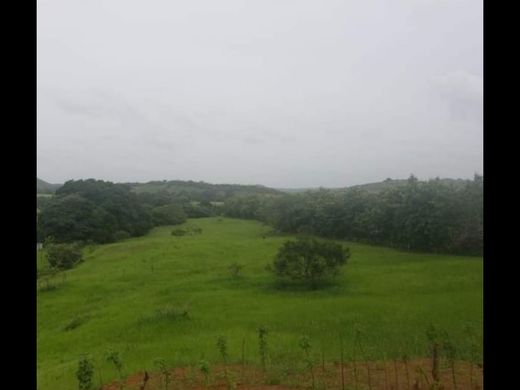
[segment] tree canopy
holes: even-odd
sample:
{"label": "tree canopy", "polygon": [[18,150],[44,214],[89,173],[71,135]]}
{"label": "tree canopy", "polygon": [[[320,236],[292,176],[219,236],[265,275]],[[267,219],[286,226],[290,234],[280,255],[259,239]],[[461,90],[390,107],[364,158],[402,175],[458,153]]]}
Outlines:
{"label": "tree canopy", "polygon": [[483,177],[476,174],[473,180],[453,183],[437,179],[426,181],[418,181],[413,175],[410,179],[377,191],[355,188],[340,191],[323,189],[301,193],[278,195],[255,195],[230,198],[224,205],[225,215],[232,217],[256,219],[271,225],[281,232],[313,234],[323,237],[342,239],[385,245],[402,249],[474,255],[483,255]]}
{"label": "tree canopy", "polygon": [[318,283],[325,281],[336,275],[339,271],[340,267],[346,264],[350,254],[349,248],[345,248],[341,245],[333,242],[324,242],[308,238],[301,238],[295,241],[286,241],[280,248],[273,263],[272,268],[275,274],[281,279],[302,282],[312,287],[316,287]]}

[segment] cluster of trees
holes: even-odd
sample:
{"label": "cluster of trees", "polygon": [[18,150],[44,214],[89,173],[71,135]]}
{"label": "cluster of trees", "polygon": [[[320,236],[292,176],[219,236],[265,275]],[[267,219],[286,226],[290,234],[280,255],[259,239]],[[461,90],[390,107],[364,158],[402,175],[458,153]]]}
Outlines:
{"label": "cluster of trees", "polygon": [[222,214],[222,201],[239,194],[251,194],[255,195],[276,194],[281,192],[262,186],[230,185],[225,184],[217,185],[202,182],[184,181],[173,181],[151,182],[143,184],[133,183],[115,183],[99,180],[90,179],[86,180],[71,180],[56,188],[53,197],[37,197],[38,224],[37,239],[40,242],[49,237],[59,242],[93,241],[99,243],[105,243],[142,235],[155,226],[181,224],[188,218],[210,217]]}
{"label": "cluster of trees", "polygon": [[203,203],[216,202],[222,202],[233,196],[238,195],[253,194],[257,195],[274,194],[279,194],[280,192],[274,189],[258,185],[219,184],[213,184],[202,182],[174,180],[170,181],[153,181],[146,183],[129,183],[137,194],[148,193],[168,193],[174,196],[178,199],[184,202],[199,202]]}
{"label": "cluster of trees", "polygon": [[[413,250],[475,255],[483,255],[483,176],[475,175],[474,179],[453,183],[441,180],[418,181],[413,175],[406,181],[374,189],[354,188],[343,190],[320,190],[301,193],[285,194],[275,190],[267,191],[265,187],[247,186],[215,186],[198,201],[193,193],[157,188],[153,191],[136,191],[135,185],[114,183],[92,179],[67,182],[56,190],[55,196],[38,198],[38,242],[52,236],[56,242],[90,241],[104,243],[145,234],[154,226],[179,224],[190,218],[224,215],[231,217],[259,220],[282,232],[312,234],[328,238],[336,238]],[[184,182],[157,182],[165,185],[187,183],[200,190],[199,195],[211,185],[206,183]],[[225,200],[223,205],[205,198]]]}
{"label": "cluster of trees", "polygon": [[204,217],[215,215],[217,207],[209,203],[199,203],[181,199],[172,194],[165,191],[153,193],[146,193],[136,194],[128,184],[118,184],[106,181],[90,179],[86,180],[69,181],[57,190],[53,197],[42,199],[38,198],[38,209],[37,238],[40,242],[50,237],[59,243],[86,241],[105,243],[146,234],[153,226],[168,225],[174,225],[182,223],[188,218]]}
{"label": "cluster of trees", "polygon": [[46,245],[46,259],[51,269],[60,270],[64,270],[73,268],[77,264],[83,261],[83,257],[80,245],[70,244],[58,244],[50,243]]}
{"label": "cluster of trees", "polygon": [[269,224],[281,232],[313,234],[323,237],[343,239],[390,246],[404,249],[474,255],[483,255],[483,177],[478,175],[461,185],[452,185],[442,180],[419,181],[412,175],[403,185],[387,187],[375,192],[357,188],[342,191],[321,189],[302,193],[273,196],[260,196],[256,195],[238,196],[228,200],[223,207],[225,215],[238,218],[256,219]]}
{"label": "cluster of trees", "polygon": [[328,281],[337,275],[341,267],[345,265],[350,257],[350,252],[349,248],[345,248],[341,245],[333,242],[320,241],[310,238],[300,238],[295,241],[287,241],[280,247],[272,264],[268,266],[268,270],[272,271],[280,280],[302,283],[310,287],[315,288],[321,283]]}

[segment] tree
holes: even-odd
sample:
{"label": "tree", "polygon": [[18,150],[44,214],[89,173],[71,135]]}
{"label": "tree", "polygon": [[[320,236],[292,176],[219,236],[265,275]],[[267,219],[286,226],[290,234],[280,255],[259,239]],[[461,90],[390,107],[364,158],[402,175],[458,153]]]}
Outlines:
{"label": "tree", "polygon": [[114,217],[101,208],[79,194],[72,194],[56,197],[41,213],[38,218],[38,225],[42,240],[52,235],[59,242],[71,242],[91,239],[97,242],[107,242],[111,240],[112,233],[117,230],[117,222]]}
{"label": "tree", "polygon": [[319,241],[315,239],[305,238],[301,238],[296,241],[286,241],[279,250],[274,260],[271,268],[280,279],[301,282],[309,286],[314,288],[320,283],[338,274],[340,267],[346,264],[350,254],[350,250],[337,243]]}
{"label": "tree", "polygon": [[41,211],[38,220],[43,238],[53,236],[57,242],[69,242],[91,240],[101,243],[114,241],[116,232],[124,231],[133,237],[145,234],[153,227],[151,215],[135,193],[131,192],[131,186],[90,179],[88,180],[68,181],[58,190]]}
{"label": "tree", "polygon": [[186,221],[186,215],[182,207],[178,205],[174,204],[169,204],[157,207],[152,210],[152,215],[153,221],[156,226],[169,225],[175,225],[180,224]]}
{"label": "tree", "polygon": [[46,256],[47,260],[52,268],[59,269],[69,269],[74,267],[78,263],[82,261],[82,254],[81,250],[77,245],[69,244],[51,244],[47,245],[46,252]]}

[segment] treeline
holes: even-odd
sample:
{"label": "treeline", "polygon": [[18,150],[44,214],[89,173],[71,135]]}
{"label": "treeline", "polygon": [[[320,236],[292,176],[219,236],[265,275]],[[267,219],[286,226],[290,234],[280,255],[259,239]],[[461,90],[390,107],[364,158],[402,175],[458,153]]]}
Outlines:
{"label": "treeline", "polygon": [[201,182],[189,181],[174,180],[170,181],[153,181],[146,183],[130,183],[134,192],[139,194],[148,193],[156,193],[161,192],[173,194],[178,199],[185,201],[210,202],[223,202],[233,196],[240,195],[252,195],[279,194],[280,192],[274,189],[258,185],[219,184],[212,184],[200,181]]}
{"label": "treeline", "polygon": [[89,179],[89,180],[68,181],[63,186],[56,190],[55,196],[47,198],[37,198],[38,217],[37,222],[37,238],[39,242],[51,238],[56,242],[89,242],[106,243],[126,238],[144,235],[155,226],[181,224],[188,218],[206,217],[216,215],[219,208],[208,202],[195,202],[180,198],[171,193],[165,191],[137,194],[132,191],[132,186],[127,184],[117,184],[100,180]]}
{"label": "treeline", "polygon": [[[259,220],[272,226],[280,232],[312,234],[328,238],[335,238],[389,246],[404,249],[458,254],[483,255],[483,176],[475,175],[474,179],[453,185],[443,180],[418,181],[413,175],[400,185],[393,185],[377,191],[355,188],[340,191],[323,189],[293,194],[287,194],[257,186],[242,186],[256,188],[251,193],[241,189],[224,195],[210,192],[201,197],[190,191],[169,191],[164,188],[157,188],[153,191],[136,192],[132,184],[118,184],[92,179],[67,182],[56,191],[55,196],[37,198],[38,206],[38,242],[51,237],[57,242],[90,241],[104,243],[145,234],[155,226],[181,224],[188,218],[208,217],[222,214],[231,217]],[[208,199],[224,199],[223,207]]]}
{"label": "treeline", "polygon": [[314,234],[322,237],[344,239],[411,250],[473,255],[483,255],[483,177],[479,175],[461,185],[455,186],[438,179],[426,181],[418,181],[413,175],[400,186],[394,186],[375,192],[357,188],[340,191],[322,190],[276,196],[237,196],[225,202],[224,215],[239,218],[255,219],[271,225],[280,232]]}

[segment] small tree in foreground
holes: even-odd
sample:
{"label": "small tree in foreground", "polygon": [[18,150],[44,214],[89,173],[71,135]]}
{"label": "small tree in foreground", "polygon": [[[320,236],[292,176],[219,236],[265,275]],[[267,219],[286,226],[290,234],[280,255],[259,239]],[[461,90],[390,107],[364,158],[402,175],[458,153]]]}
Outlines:
{"label": "small tree in foreground", "polygon": [[94,372],[92,361],[86,357],[84,357],[79,360],[78,364],[78,368],[76,372],[76,377],[79,383],[79,390],[87,390],[91,389],[92,385],[93,372]]}
{"label": "small tree in foreground", "polygon": [[281,279],[302,282],[314,288],[320,282],[333,277],[338,274],[340,267],[346,264],[350,254],[349,248],[344,248],[342,245],[332,242],[319,241],[315,239],[301,238],[296,241],[286,241],[279,250],[270,269]]}

